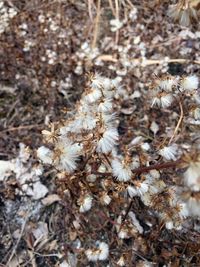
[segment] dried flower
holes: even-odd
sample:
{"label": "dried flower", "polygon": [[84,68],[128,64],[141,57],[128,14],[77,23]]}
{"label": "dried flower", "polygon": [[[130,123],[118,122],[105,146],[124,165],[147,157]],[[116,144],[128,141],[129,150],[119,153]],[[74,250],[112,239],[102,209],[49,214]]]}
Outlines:
{"label": "dried flower", "polygon": [[156,105],[163,108],[168,108],[173,102],[174,98],[172,94],[164,92],[160,93],[153,99],[152,106],[155,105]]}
{"label": "dried flower", "polygon": [[97,144],[97,152],[107,153],[110,152],[117,143],[119,136],[117,130],[118,129],[113,128],[109,128],[105,130],[105,131],[100,139]]}
{"label": "dried flower", "polygon": [[60,170],[64,170],[69,173],[74,171],[75,170],[77,166],[77,162],[78,158],[80,155],[81,151],[81,147],[80,145],[76,143],[72,144],[69,140],[65,139],[61,139],[56,145],[55,157],[55,161],[56,167]]}
{"label": "dried flower", "polygon": [[84,195],[86,196],[82,196],[78,201],[78,205],[79,203],[80,207],[79,211],[82,213],[86,212],[90,210],[92,206],[92,200],[93,200],[91,196],[89,195]]}
{"label": "dried flower", "polygon": [[171,144],[173,145],[163,147],[163,148],[159,150],[159,153],[164,159],[169,160],[174,160],[175,162],[177,154],[178,150],[177,152],[178,149],[176,144]]}
{"label": "dried flower", "polygon": [[112,164],[112,170],[113,174],[117,179],[117,180],[125,182],[131,179],[132,175],[132,170],[131,172],[130,164],[126,164],[124,161],[124,163],[118,159],[114,159],[111,164]]}
{"label": "dried flower", "polygon": [[103,261],[107,259],[109,255],[109,249],[108,244],[107,244],[104,242],[97,242],[97,248],[93,249],[89,249],[85,251],[85,253],[89,261],[93,261],[94,262],[99,261],[97,260]]}
{"label": "dried flower", "polygon": [[53,158],[53,152],[51,150],[44,146],[42,146],[38,148],[37,153],[37,157],[45,164],[52,164]]}
{"label": "dried flower", "polygon": [[192,76],[188,76],[182,79],[180,85],[180,89],[183,91],[190,91],[197,90],[199,81],[198,82],[198,77],[194,75],[190,75]]}

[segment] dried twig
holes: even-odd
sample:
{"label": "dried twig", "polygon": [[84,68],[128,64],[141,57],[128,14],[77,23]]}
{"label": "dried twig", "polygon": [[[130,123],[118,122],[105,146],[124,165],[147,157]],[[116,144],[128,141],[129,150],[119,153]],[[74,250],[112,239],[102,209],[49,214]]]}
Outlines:
{"label": "dried twig", "polygon": [[[157,164],[144,167],[140,167],[133,170],[132,171],[133,174],[139,174],[147,172],[151,170],[159,170],[164,169],[177,167],[181,162],[182,164],[182,160],[179,160],[175,161],[169,162]],[[92,174],[107,176],[112,175],[112,173],[108,172],[103,173],[99,172],[95,172]]]}
{"label": "dried twig", "polygon": [[94,29],[93,38],[92,44],[91,46],[93,50],[96,46],[98,35],[99,28],[99,24],[101,12],[101,0],[98,0],[97,7],[97,14],[95,20],[95,25]]}
{"label": "dried twig", "polygon": [[[163,64],[164,60],[164,59],[157,60],[153,59],[147,59],[143,60],[142,58],[134,58],[130,60],[133,63],[137,65],[140,65],[144,67],[146,66],[159,64]],[[178,59],[170,59],[166,60],[166,63],[171,63],[190,64],[188,63],[200,65],[200,61],[198,60],[193,60],[177,58]],[[97,57],[97,59],[99,59],[103,61],[118,62],[118,59],[117,59],[111,55],[107,54],[103,54]]]}
{"label": "dried twig", "polygon": [[178,130],[183,119],[184,114],[183,113],[183,108],[181,102],[182,101],[179,101],[180,113],[180,117],[177,124],[173,134],[171,138],[170,139],[168,144],[172,144],[171,143],[173,140],[178,131]]}

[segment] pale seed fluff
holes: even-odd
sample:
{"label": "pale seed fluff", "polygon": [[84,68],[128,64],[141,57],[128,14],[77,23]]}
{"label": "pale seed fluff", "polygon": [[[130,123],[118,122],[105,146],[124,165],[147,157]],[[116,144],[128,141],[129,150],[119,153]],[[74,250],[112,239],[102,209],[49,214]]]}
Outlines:
{"label": "pale seed fluff", "polygon": [[195,197],[190,197],[186,203],[189,215],[194,216],[196,216],[200,217],[200,202],[199,200],[194,198]]}
{"label": "pale seed fluff", "polygon": [[101,203],[104,205],[109,205],[111,201],[111,199],[109,195],[105,193],[104,192],[100,199]]}
{"label": "pale seed fluff", "polygon": [[178,149],[176,144],[174,144],[172,145],[163,147],[163,148],[159,150],[159,154],[165,159],[167,160],[171,160],[175,161],[177,156]]}
{"label": "pale seed fluff", "polygon": [[168,78],[170,79],[165,79],[160,81],[159,86],[162,90],[167,91],[172,91],[173,87],[173,86],[177,85],[177,80],[172,78]]}
{"label": "pale seed fluff", "polygon": [[198,85],[199,81],[198,82],[198,77],[194,75],[193,75],[186,77],[182,79],[180,86],[180,89],[183,91],[191,91],[196,90],[198,89]]}
{"label": "pale seed fluff", "polygon": [[98,250],[87,249],[85,252],[86,255],[89,261],[95,262],[98,261],[98,254],[99,254]]}
{"label": "pale seed fluff", "polygon": [[100,99],[102,95],[101,91],[97,88],[93,88],[95,89],[92,89],[89,93],[85,95],[84,99],[86,102],[93,103]]}
{"label": "pale seed fluff", "polygon": [[95,73],[91,79],[91,83],[90,83],[92,88],[97,89],[98,87],[98,89],[102,87],[103,82],[103,78],[100,74],[96,73]]}
{"label": "pale seed fluff", "polygon": [[99,249],[100,251],[98,259],[102,261],[106,260],[108,258],[109,254],[109,249],[108,244],[104,243],[106,242],[101,242],[99,245]]}
{"label": "pale seed fluff", "polygon": [[168,221],[165,223],[165,227],[169,230],[172,230],[174,227],[174,225],[172,221]]}
{"label": "pale seed fluff", "polygon": [[158,96],[153,99],[152,106],[156,105],[163,108],[167,108],[167,107],[171,106],[172,102],[173,102],[174,98],[172,94],[164,93],[162,93],[162,95],[158,97]]}
{"label": "pale seed fluff", "polygon": [[143,181],[141,184],[140,182],[135,185],[137,186],[135,186],[139,196],[141,196],[145,194],[149,189],[149,183],[146,179],[146,181]]}
{"label": "pale seed fluff", "polygon": [[112,166],[112,170],[113,174],[117,179],[119,181],[125,182],[131,179],[132,176],[132,172],[130,166],[122,163],[119,159],[114,159],[111,164]]}
{"label": "pale seed fluff", "polygon": [[193,162],[191,162],[188,168],[184,174],[184,179],[185,185],[186,185],[192,189],[194,191],[199,191],[200,189],[200,159],[199,157],[199,161]]}
{"label": "pale seed fluff", "polygon": [[53,152],[48,148],[44,146],[42,146],[38,148],[37,151],[37,157],[45,164],[52,164],[53,158]]}
{"label": "pale seed fluff", "polygon": [[101,138],[98,142],[97,145],[97,152],[107,153],[111,152],[111,151],[115,145],[116,145],[119,138],[119,136],[117,130],[118,129],[112,128],[105,130],[102,137]]}
{"label": "pale seed fluff", "polygon": [[130,237],[130,236],[127,229],[123,229],[123,226],[120,231],[118,233],[118,237],[122,239],[129,239]]}
{"label": "pale seed fluff", "polygon": [[91,196],[89,195],[85,195],[87,196],[83,196],[85,197],[78,202],[80,202],[80,206],[79,211],[82,213],[86,212],[90,210],[92,206],[92,200],[93,200]]}
{"label": "pale seed fluff", "polygon": [[81,147],[79,144],[75,143],[74,144],[70,143],[71,142],[67,140],[63,140],[57,143],[56,150],[55,155],[57,151],[57,153],[55,162],[56,166],[59,170],[62,170],[70,173],[74,171],[76,169],[77,165],[77,161],[81,153]]}
{"label": "pale seed fluff", "polygon": [[108,98],[104,99],[99,103],[98,108],[98,112],[105,112],[103,113],[109,112],[111,111],[113,107],[111,99],[106,99]]}
{"label": "pale seed fluff", "polygon": [[137,189],[132,186],[129,185],[127,188],[127,191],[130,197],[132,198],[138,195],[138,193]]}
{"label": "pale seed fluff", "polygon": [[99,261],[103,261],[107,259],[109,255],[109,249],[108,244],[107,244],[104,242],[97,242],[98,245],[97,248],[93,249],[87,249],[85,252],[86,255],[89,261],[91,261],[95,262],[99,260]]}

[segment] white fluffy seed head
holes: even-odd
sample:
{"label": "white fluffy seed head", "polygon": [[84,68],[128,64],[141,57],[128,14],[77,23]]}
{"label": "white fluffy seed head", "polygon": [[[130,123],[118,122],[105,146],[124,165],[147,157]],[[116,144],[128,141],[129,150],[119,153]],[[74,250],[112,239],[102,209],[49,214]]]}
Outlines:
{"label": "white fluffy seed head", "polygon": [[174,78],[168,78],[170,79],[165,79],[160,81],[159,83],[159,87],[161,90],[168,91],[168,92],[172,91],[173,87],[177,85],[177,80],[176,78],[172,79]]}
{"label": "white fluffy seed head", "polygon": [[141,196],[145,194],[149,189],[149,182],[148,181],[144,181],[141,183],[137,183],[135,187],[136,187],[137,193],[140,197]]}
{"label": "white fluffy seed head", "polygon": [[174,98],[172,94],[166,93],[164,95],[164,93],[161,95],[159,95],[154,98],[152,104],[152,106],[157,105],[159,107],[164,108],[168,108],[173,102]]}
{"label": "white fluffy seed head", "polygon": [[169,94],[164,94],[166,95],[161,96],[160,100],[160,104],[162,108],[166,108],[170,106],[171,106],[171,105],[173,101],[174,100],[173,95]]}
{"label": "white fluffy seed head", "polygon": [[108,244],[107,244],[104,242],[99,242],[98,240],[97,244],[98,244],[97,248],[93,249],[89,249],[85,251],[85,253],[89,261],[91,261],[95,262],[99,260],[99,261],[103,261],[107,259],[109,255],[109,248]]}
{"label": "white fluffy seed head", "polygon": [[70,141],[66,140],[63,139],[57,143],[56,149],[58,152],[58,156],[57,156],[55,161],[56,167],[60,170],[66,171],[66,172],[70,173],[74,171],[76,169],[77,165],[77,160],[81,153],[81,147],[79,144],[73,143],[75,144],[70,143]]}
{"label": "white fluffy seed head", "polygon": [[132,186],[129,185],[127,188],[128,193],[131,198],[132,198],[138,195],[138,192],[136,188]]}
{"label": "white fluffy seed head", "polygon": [[112,104],[112,100],[110,99],[105,99],[101,101],[98,106],[98,112],[106,113],[112,111],[113,106]]}
{"label": "white fluffy seed head", "polygon": [[184,174],[184,179],[185,185],[187,185],[191,190],[196,191],[200,191],[200,161],[196,161],[198,162],[191,162],[188,168]]}
{"label": "white fluffy seed head", "polygon": [[98,261],[99,252],[95,250],[89,249],[85,251],[85,253],[89,261],[95,262]]}
{"label": "white fluffy seed head", "polygon": [[107,259],[109,255],[109,249],[108,244],[104,243],[106,242],[101,242],[99,245],[99,249],[100,251],[98,259],[101,261],[103,261]]}
{"label": "white fluffy seed head", "polygon": [[80,206],[79,211],[82,213],[86,212],[90,210],[92,206],[92,197],[89,195],[84,196],[80,201],[79,199]]}
{"label": "white fluffy seed head", "polygon": [[44,146],[42,146],[38,148],[37,151],[37,157],[45,164],[52,164],[53,158],[53,152],[51,150]]}
{"label": "white fluffy seed head", "polygon": [[95,89],[99,89],[102,88],[103,80],[104,78],[98,73],[96,73],[91,77],[90,82],[91,87]]}
{"label": "white fluffy seed head", "polygon": [[117,179],[119,181],[125,182],[131,179],[132,175],[132,172],[130,166],[128,165],[123,164],[119,159],[114,159],[111,164],[112,166],[112,170],[113,174]]}
{"label": "white fluffy seed head", "polygon": [[174,160],[175,162],[178,150],[177,145],[175,144],[172,145],[163,147],[163,148],[159,150],[159,153],[164,159],[169,160]]}
{"label": "white fluffy seed head", "polygon": [[180,89],[183,91],[191,91],[196,90],[198,89],[198,85],[199,81],[198,82],[198,77],[194,75],[193,75],[183,78],[180,84]]}
{"label": "white fluffy seed head", "polygon": [[103,135],[99,141],[97,145],[97,152],[106,153],[107,153],[111,152],[114,146],[116,145],[119,138],[119,136],[117,130],[118,129],[112,128],[108,128],[103,134]]}
{"label": "white fluffy seed head", "polygon": [[85,95],[84,100],[89,103],[93,103],[97,101],[101,98],[102,94],[100,90],[97,88],[93,88],[95,89],[92,89],[89,93]]}
{"label": "white fluffy seed head", "polygon": [[103,193],[103,194],[100,199],[101,203],[104,205],[109,205],[111,201],[111,200],[110,196],[106,193]]}

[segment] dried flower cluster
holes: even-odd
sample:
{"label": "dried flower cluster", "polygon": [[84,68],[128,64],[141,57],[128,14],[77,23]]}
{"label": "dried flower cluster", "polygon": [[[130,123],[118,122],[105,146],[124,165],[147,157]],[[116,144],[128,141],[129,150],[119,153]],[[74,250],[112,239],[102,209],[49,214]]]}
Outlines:
{"label": "dried flower cluster", "polygon": [[[65,184],[69,197],[73,198],[73,207],[79,214],[84,213],[88,217],[91,209],[95,210],[101,207],[107,208],[109,218],[114,211],[116,220],[114,224],[116,233],[119,239],[124,240],[141,235],[145,231],[134,212],[130,208],[130,203],[137,198],[150,210],[153,215],[163,222],[167,229],[181,230],[186,221],[191,216],[199,216],[200,203],[198,199],[200,188],[200,164],[198,147],[194,157],[190,158],[185,156],[184,145],[178,144],[174,140],[177,133],[177,126],[166,146],[166,140],[158,147],[158,154],[167,162],[153,166],[149,165],[147,154],[150,148],[147,142],[142,145],[143,152],[135,153],[133,147],[139,143],[139,136],[125,146],[120,146],[120,140],[118,130],[115,100],[120,97],[121,86],[118,80],[103,77],[96,73],[88,76],[89,80],[86,89],[76,107],[75,112],[70,112],[67,120],[57,124],[51,124],[51,131],[43,130],[44,139],[48,145],[39,147],[37,154],[42,163],[54,166],[57,172],[58,181]],[[198,85],[198,78],[194,75],[179,77],[171,76],[167,74],[160,78],[156,78],[150,88],[153,95],[153,105],[167,109],[176,101],[180,103],[181,108],[187,102],[187,98],[194,99],[195,105],[199,110]],[[106,242],[96,241],[96,249],[86,249],[85,253],[89,261],[108,260],[109,240]],[[169,168],[171,163],[171,167],[182,168],[180,164],[187,168],[184,174],[184,182],[168,184],[163,175],[162,168]],[[150,126],[153,132],[158,133],[159,127],[155,123]],[[199,121],[198,115],[190,119],[190,111],[185,121],[192,120]],[[74,221],[74,225],[79,229],[80,219]],[[117,261],[121,264],[126,260],[122,257]],[[182,175],[177,180],[182,181]],[[140,174],[138,179],[136,173]],[[121,206],[116,208],[116,204]],[[150,225],[150,222],[145,222]]]}
{"label": "dried flower cluster", "polygon": [[[0,219],[0,265],[11,266],[58,266],[62,267],[79,266],[199,266],[200,228],[199,221],[199,148],[200,103],[198,78],[199,74],[200,51],[199,0],[148,1],[114,0],[80,1],[0,0],[0,37],[1,41],[0,54],[0,107]],[[107,77],[117,77],[109,80],[96,73],[88,76],[83,75],[94,70],[100,72]],[[42,163],[38,164],[34,150],[39,146],[37,154]],[[48,126],[50,129],[43,130],[44,142],[41,146],[42,136],[40,132]],[[153,72],[155,79],[150,86]]]}

